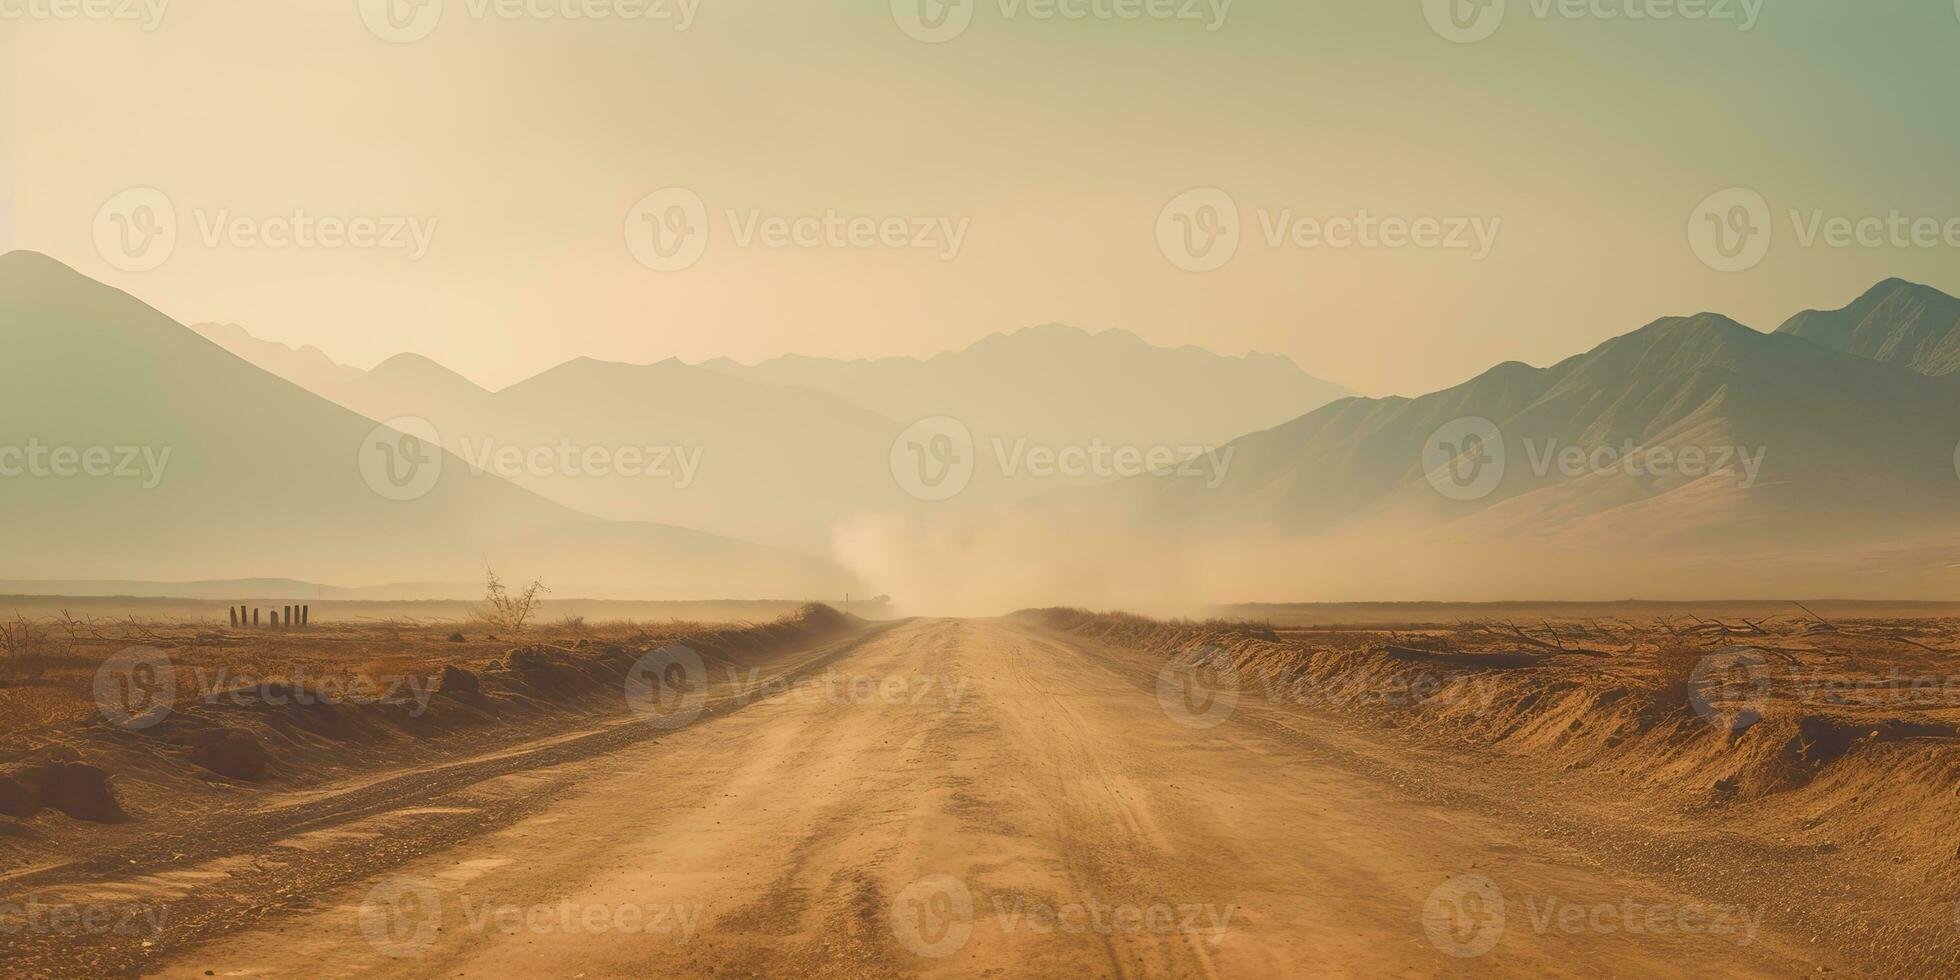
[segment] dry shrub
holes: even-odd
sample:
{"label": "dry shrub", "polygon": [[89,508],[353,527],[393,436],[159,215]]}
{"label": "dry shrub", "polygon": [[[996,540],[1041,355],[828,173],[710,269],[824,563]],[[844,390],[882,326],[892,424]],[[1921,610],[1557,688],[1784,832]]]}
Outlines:
{"label": "dry shrub", "polygon": [[49,660],[67,651],[65,646],[58,647],[52,634],[41,625],[17,614],[12,622],[0,621],[0,684],[35,683],[40,680],[48,665]]}
{"label": "dry shrub", "polygon": [[482,614],[486,621],[507,632],[521,633],[536,614],[542,594],[551,591],[539,580],[535,580],[520,592],[510,592],[493,570],[486,570],[486,590],[485,607]]}

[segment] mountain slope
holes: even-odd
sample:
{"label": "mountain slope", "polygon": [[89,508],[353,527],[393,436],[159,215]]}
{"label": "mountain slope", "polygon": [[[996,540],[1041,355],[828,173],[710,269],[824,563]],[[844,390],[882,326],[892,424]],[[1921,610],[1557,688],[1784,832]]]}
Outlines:
{"label": "mountain slope", "polygon": [[[888,471],[889,446],[902,426],[838,397],[806,389],[780,389],[672,360],[643,366],[579,358],[492,394],[424,358],[403,354],[342,389],[342,403],[376,420],[415,415],[434,424],[445,446],[469,463],[484,465],[537,492],[587,513],[618,520],[659,520],[813,553],[828,552],[834,522],[861,509],[901,508],[916,503],[904,497]],[[518,468],[514,473],[495,466],[498,452],[550,450],[565,446],[578,453],[627,447],[661,457],[655,473],[599,473],[580,467]]]}
{"label": "mountain slope", "polygon": [[957,417],[983,438],[996,435],[1046,445],[1081,445],[1097,438],[1116,445],[1214,445],[1295,417],[1350,392],[1305,374],[1287,358],[1262,354],[1226,358],[1194,347],[1172,349],[1153,346],[1123,329],[1091,334],[1069,326],[1053,324],[985,338],[963,351],[943,353],[923,361],[909,358],[846,361],[790,355],[747,367],[724,359],[705,362],[703,366],[773,385],[808,387],[842,396],[903,424],[934,416]]}
{"label": "mountain slope", "polygon": [[679,524],[810,553],[828,553],[839,535],[872,515],[919,514],[927,504],[906,495],[891,472],[892,444],[913,421],[951,415],[969,426],[980,465],[958,498],[933,505],[936,515],[976,511],[1065,485],[1102,482],[1108,475],[1010,473],[1023,450],[1077,446],[1209,446],[1287,418],[1345,392],[1307,376],[1285,358],[1262,355],[1231,359],[1193,348],[1158,349],[1121,330],[1091,336],[1069,327],[1051,326],[987,338],[967,350],[933,358],[846,362],[791,356],[748,369],[725,360],[690,366],[674,360],[643,366],[580,358],[494,393],[420,355],[401,354],[326,394],[369,419],[426,418],[452,452],[477,460],[485,447],[656,447],[699,460],[688,480],[502,471],[514,481],[561,503],[601,517]]}
{"label": "mountain slope", "polygon": [[1546,368],[1504,363],[1458,386],[1415,398],[1349,398],[1229,443],[1226,475],[1169,473],[1049,493],[961,535],[891,537],[879,566],[902,568],[952,597],[973,592],[969,577],[932,574],[940,568],[1013,568],[1017,585],[1001,601],[1065,601],[1087,605],[1175,604],[1195,595],[1453,599],[1776,596],[1938,597],[1960,588],[1960,479],[1954,468],[1960,437],[1960,378],[1931,377],[1787,335],[1762,334],[1715,314],[1661,320]]}
{"label": "mountain slope", "polygon": [[[1149,527],[1257,527],[1297,536],[1370,526],[1407,529],[1451,525],[1460,534],[1615,541],[1691,541],[1699,546],[1770,542],[1796,533],[1813,542],[1867,540],[1952,521],[1960,494],[1953,451],[1960,434],[1960,384],[1833,351],[1793,336],[1760,334],[1719,315],[1665,319],[1546,369],[1507,363],[1455,388],[1412,399],[1348,399],[1236,442],[1231,474],[1217,491],[1192,481],[1138,479],[1121,488],[1134,518]],[[1424,453],[1441,429],[1462,418],[1488,419],[1500,431],[1506,457],[1502,478],[1475,496],[1441,493],[1427,479]]]}
{"label": "mountain slope", "polygon": [[473,432],[480,448],[486,438],[523,445],[547,444],[565,437],[584,445],[644,447],[671,450],[670,474],[640,478],[594,478],[560,475],[521,479],[525,485],[593,513],[620,518],[653,518],[818,553],[829,551],[834,522],[856,511],[900,508],[911,504],[888,473],[889,447],[902,426],[843,399],[816,391],[774,388],[670,360],[645,366],[580,358],[493,394],[484,408],[456,429],[459,439]]}
{"label": "mountain slope", "polygon": [[157,464],[137,476],[27,475],[0,480],[0,510],[10,534],[0,558],[0,578],[203,579],[277,575],[323,581],[465,581],[479,576],[486,560],[510,577],[542,575],[560,590],[591,588],[596,594],[676,597],[829,595],[849,586],[843,574],[823,563],[697,532],[651,524],[613,524],[558,506],[504,481],[473,474],[456,458],[443,458],[439,477],[425,495],[400,503],[378,493],[362,466],[376,434],[374,423],[252,366],[145,305],[36,253],[15,252],[0,259],[0,446],[68,447],[79,455],[92,447],[146,451]]}
{"label": "mountain slope", "polygon": [[1903,367],[1921,374],[1944,377],[1960,372],[1960,299],[1928,287],[1893,278],[1878,285],[1845,307],[1834,311],[1804,311],[1780,326],[1777,333],[1800,337],[1830,349]]}

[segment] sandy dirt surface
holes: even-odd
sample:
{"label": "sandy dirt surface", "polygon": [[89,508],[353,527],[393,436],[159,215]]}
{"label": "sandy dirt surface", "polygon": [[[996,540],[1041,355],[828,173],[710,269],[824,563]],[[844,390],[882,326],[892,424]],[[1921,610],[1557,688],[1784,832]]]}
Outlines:
{"label": "sandy dirt surface", "polygon": [[[964,976],[1799,975],[1848,967],[1755,910],[1689,896],[1538,830],[1483,774],[1417,762],[1385,769],[1366,761],[1384,748],[1359,732],[1272,705],[1246,705],[1210,728],[1201,705],[1157,685],[1157,661],[1012,622],[913,620],[831,653],[820,672],[674,730],[591,754],[546,755],[466,785],[443,784],[177,872],[182,889],[237,893],[237,915],[185,945],[155,947],[142,971],[164,976]],[[307,875],[353,839],[396,858],[341,874]],[[257,876],[303,891],[294,903],[256,913],[250,883]]]}

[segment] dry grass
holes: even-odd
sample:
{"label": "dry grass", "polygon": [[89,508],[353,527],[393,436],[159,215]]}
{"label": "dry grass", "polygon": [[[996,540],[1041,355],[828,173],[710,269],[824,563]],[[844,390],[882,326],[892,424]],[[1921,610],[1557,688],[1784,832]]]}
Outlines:
{"label": "dry grass", "polygon": [[[180,698],[187,692],[200,696],[261,681],[314,684],[328,677],[343,688],[359,679],[383,686],[399,678],[430,678],[448,664],[474,669],[499,658],[514,647],[537,643],[575,649],[580,643],[631,646],[676,641],[720,627],[696,623],[590,623],[575,617],[529,627],[519,639],[489,624],[390,619],[316,625],[297,630],[229,629],[223,621],[174,619],[85,619],[56,617],[8,621],[0,633],[0,740],[89,721],[97,716],[93,683],[105,660],[133,647],[154,647],[169,656]],[[459,629],[466,641],[450,642]]]}

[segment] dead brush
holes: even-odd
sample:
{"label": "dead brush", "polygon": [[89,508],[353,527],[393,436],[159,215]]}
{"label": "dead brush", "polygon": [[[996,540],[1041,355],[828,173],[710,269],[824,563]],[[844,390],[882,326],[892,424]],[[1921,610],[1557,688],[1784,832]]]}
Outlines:
{"label": "dead brush", "polygon": [[538,612],[542,594],[551,591],[538,579],[519,591],[513,591],[506,587],[494,570],[486,569],[486,596],[480,617],[504,632],[516,634],[524,632]]}
{"label": "dead brush", "polygon": [[55,652],[49,630],[17,613],[12,622],[0,621],[0,684],[11,686],[23,680],[32,683],[38,682],[46,668],[48,660]]}

